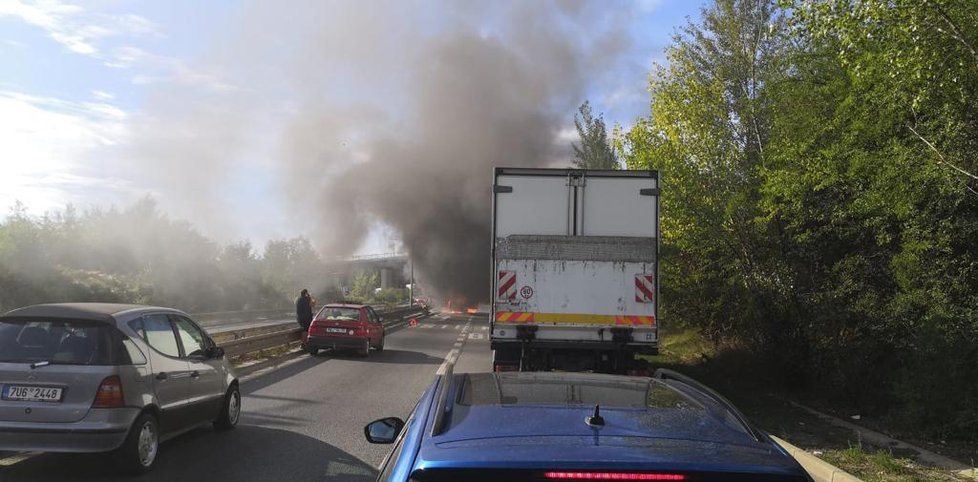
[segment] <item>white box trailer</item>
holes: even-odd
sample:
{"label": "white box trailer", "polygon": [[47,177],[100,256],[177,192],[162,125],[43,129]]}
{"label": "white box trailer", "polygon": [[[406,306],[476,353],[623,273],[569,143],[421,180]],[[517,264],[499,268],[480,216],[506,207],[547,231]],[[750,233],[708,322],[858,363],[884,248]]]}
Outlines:
{"label": "white box trailer", "polygon": [[494,370],[590,370],[619,373],[633,369],[635,353],[657,354],[658,342],[659,177],[657,171],[613,171],[599,170],[495,168],[493,185],[491,346],[494,351]]}

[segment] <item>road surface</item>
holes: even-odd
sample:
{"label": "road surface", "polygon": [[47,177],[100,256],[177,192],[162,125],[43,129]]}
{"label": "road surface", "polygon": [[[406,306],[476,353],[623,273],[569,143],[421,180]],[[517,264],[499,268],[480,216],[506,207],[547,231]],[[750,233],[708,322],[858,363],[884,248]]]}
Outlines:
{"label": "road surface", "polygon": [[156,481],[344,481],[357,482],[374,480],[379,465],[392,446],[368,444],[363,437],[363,426],[374,419],[390,416],[406,417],[448,357],[456,359],[456,372],[485,372],[492,366],[488,340],[488,317],[437,314],[421,320],[416,327],[404,326],[388,332],[385,352],[374,352],[367,358],[324,352],[317,357],[303,356],[274,371],[260,375],[242,384],[243,412],[238,429],[225,433],[217,433],[209,427],[197,429],[163,444],[156,468],[149,474],[136,478],[117,476],[111,469],[110,461],[104,456],[42,454],[20,460],[12,459],[0,460],[0,479],[4,482],[27,481],[100,481],[123,480]]}

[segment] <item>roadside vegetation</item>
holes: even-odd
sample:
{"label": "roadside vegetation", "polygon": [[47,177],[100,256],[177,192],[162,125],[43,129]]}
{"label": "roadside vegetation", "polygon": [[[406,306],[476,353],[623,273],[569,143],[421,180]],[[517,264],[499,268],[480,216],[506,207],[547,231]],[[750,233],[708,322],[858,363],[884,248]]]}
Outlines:
{"label": "roadside vegetation", "polygon": [[[866,481],[906,482],[917,481],[964,481],[974,480],[947,470],[927,466],[916,461],[912,452],[895,452],[886,447],[878,447],[861,440],[857,433],[831,424],[793,405],[792,401],[810,402],[819,395],[811,389],[788,389],[778,382],[778,370],[747,352],[743,346],[733,343],[716,344],[705,337],[699,329],[664,321],[659,356],[647,357],[653,368],[670,368],[698,379],[731,400],[751,421],[764,430],[793,444]],[[967,463],[974,447],[966,444],[950,447],[915,441],[931,450]],[[885,421],[875,420],[874,429],[892,433]],[[835,415],[846,419],[852,413],[844,411]],[[822,406],[818,408],[831,412],[833,407]]]}
{"label": "roadside vegetation", "polygon": [[774,1],[720,0],[704,9],[701,20],[678,30],[663,62],[650,73],[651,111],[630,129],[616,128],[614,145],[629,169],[659,169],[662,180],[662,320],[688,326],[723,350],[702,356],[715,357],[709,368],[752,367],[731,377],[753,380],[766,391],[806,391],[830,407],[882,421],[895,431],[927,440],[978,444],[978,225],[978,3],[967,0],[880,0]]}
{"label": "roadside vegetation", "polygon": [[[257,249],[246,241],[222,245],[202,235],[189,223],[171,220],[159,210],[152,199],[146,198],[128,207],[79,211],[70,206],[65,210],[38,217],[27,215],[22,206],[16,207],[0,224],[0,312],[35,303],[65,301],[127,302],[173,306],[191,312],[201,312],[255,309],[290,308],[300,289],[307,286],[321,303],[343,299],[337,279],[330,277],[324,263],[308,240],[301,237],[268,241],[263,248]],[[380,278],[367,275],[368,281],[375,281],[374,285],[362,283],[359,288],[372,296]]]}

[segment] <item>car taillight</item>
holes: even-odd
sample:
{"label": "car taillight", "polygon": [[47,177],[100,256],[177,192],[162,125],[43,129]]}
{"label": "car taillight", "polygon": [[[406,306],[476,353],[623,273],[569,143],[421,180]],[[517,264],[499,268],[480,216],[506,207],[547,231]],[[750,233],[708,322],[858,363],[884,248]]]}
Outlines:
{"label": "car taillight", "polygon": [[620,480],[627,481],[634,480],[638,481],[642,480],[655,481],[682,481],[686,479],[685,475],[679,474],[670,474],[630,473],[608,472],[581,472],[559,471],[544,472],[544,478],[556,480]]}
{"label": "car taillight", "polygon": [[101,383],[96,394],[95,399],[91,408],[118,408],[124,406],[123,392],[121,380],[119,376],[114,375],[105,378]]}

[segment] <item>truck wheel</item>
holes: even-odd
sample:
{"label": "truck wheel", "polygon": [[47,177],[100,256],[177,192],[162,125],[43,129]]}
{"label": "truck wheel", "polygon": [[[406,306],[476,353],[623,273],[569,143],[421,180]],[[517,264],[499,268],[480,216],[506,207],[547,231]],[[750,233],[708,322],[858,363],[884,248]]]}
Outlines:
{"label": "truck wheel", "polygon": [[149,472],[155,464],[159,449],[159,430],[156,418],[146,412],[136,418],[122,446],[113,453],[116,462],[121,470],[130,475],[139,475]]}

